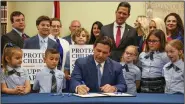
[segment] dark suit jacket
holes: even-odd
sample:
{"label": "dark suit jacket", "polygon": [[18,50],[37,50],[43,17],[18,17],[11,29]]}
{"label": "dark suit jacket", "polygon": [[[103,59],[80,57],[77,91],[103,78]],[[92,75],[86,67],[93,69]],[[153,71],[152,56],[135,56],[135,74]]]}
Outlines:
{"label": "dark suit jacket", "polygon": [[[16,45],[21,48],[23,48],[24,41],[20,35],[13,29],[11,29],[13,30],[8,33],[4,35],[2,35],[1,40],[1,54],[2,52],[4,47],[6,43],[10,42]],[[28,37],[30,36],[26,35],[27,38],[30,38]]]}
{"label": "dark suit jacket", "polygon": [[71,39],[71,35],[69,35],[62,38],[69,42],[70,46],[72,44]]}
{"label": "dark suit jacket", "polygon": [[[34,36],[26,40],[25,40],[23,48],[26,49],[40,49],[39,40],[39,38],[37,34],[36,36]],[[58,50],[57,46],[58,48],[58,46],[56,42],[49,38],[48,39],[48,47],[46,48],[53,48]]]}
{"label": "dark suit jacket", "polygon": [[[98,86],[98,74],[96,66],[93,55],[89,55],[89,56],[84,58],[80,58],[76,60],[74,69],[72,73],[71,79],[70,90],[71,92],[75,92],[75,87],[79,85],[83,83],[81,82],[84,81],[86,85],[86,86],[90,88],[90,92],[101,92]],[[125,92],[127,89],[127,87],[123,76],[122,67],[118,62],[114,61],[109,58],[105,61],[105,62],[102,79],[101,80],[101,86],[105,85],[106,84],[114,85],[117,89],[117,90],[121,92]]]}
{"label": "dark suit jacket", "polygon": [[111,24],[103,26],[101,29],[101,35],[105,36],[109,36],[113,41],[113,48],[111,53],[110,58],[118,62],[120,62],[120,58],[126,47],[130,45],[134,45],[138,46],[137,37],[137,33],[135,29],[127,24],[125,26],[125,32],[124,30],[123,35],[119,46],[118,47],[117,49],[116,45],[115,41],[116,42],[114,39],[113,27],[114,23],[111,23]]}

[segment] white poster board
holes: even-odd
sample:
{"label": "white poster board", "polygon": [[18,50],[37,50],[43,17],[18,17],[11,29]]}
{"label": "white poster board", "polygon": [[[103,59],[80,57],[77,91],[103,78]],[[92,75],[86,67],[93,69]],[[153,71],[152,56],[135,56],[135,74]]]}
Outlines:
{"label": "white poster board", "polygon": [[70,72],[71,74],[73,70],[75,65],[74,66],[76,59],[85,57],[89,55],[93,54],[93,45],[70,45]]}
{"label": "white poster board", "polygon": [[22,68],[27,70],[28,72],[29,77],[31,85],[32,83],[33,85],[36,75],[36,73],[40,71],[40,70],[44,68],[45,64],[43,59],[45,51],[44,50],[32,49],[22,49],[23,51],[23,56],[21,68],[22,66]]}

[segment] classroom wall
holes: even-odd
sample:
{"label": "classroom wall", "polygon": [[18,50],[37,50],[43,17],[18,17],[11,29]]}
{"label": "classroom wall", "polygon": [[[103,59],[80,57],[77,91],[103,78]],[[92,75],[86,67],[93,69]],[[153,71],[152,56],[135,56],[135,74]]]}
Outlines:
{"label": "classroom wall", "polygon": [[9,32],[12,28],[12,26],[10,22],[10,15],[13,10],[14,12],[15,4],[11,2],[7,2],[8,7],[6,8],[8,8],[7,11],[7,32]]}
{"label": "classroom wall", "polygon": [[[61,12],[60,13],[62,24],[61,35],[64,36],[68,35],[69,33],[69,26],[72,20],[77,19],[81,22],[82,26],[88,30],[89,32],[91,29],[92,23],[98,20],[102,22],[105,25],[111,23],[115,20],[115,11],[119,3],[120,2],[60,2],[60,8]],[[12,11],[18,10],[24,13],[25,14],[26,22],[26,27],[25,32],[30,36],[34,36],[37,32],[36,26],[35,23],[37,18],[41,15],[46,15],[50,17],[52,16],[53,6],[53,2],[8,2],[8,14],[9,16]],[[133,24],[135,20],[138,15],[145,15],[145,2],[130,2],[131,6],[132,6],[131,10],[131,14],[127,21],[127,23],[133,26]],[[10,31],[12,28],[8,18],[8,26],[7,30]]]}

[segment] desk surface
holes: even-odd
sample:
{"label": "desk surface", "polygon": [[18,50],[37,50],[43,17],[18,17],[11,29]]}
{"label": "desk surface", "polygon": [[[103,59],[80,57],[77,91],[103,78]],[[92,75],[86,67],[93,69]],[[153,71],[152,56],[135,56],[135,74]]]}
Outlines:
{"label": "desk surface", "polygon": [[37,93],[29,93],[31,94],[23,95],[9,95],[3,94],[1,95],[2,101],[1,103],[4,104],[12,104],[10,103],[19,104],[32,104],[36,103],[51,104],[58,104],[56,103],[65,104],[92,104],[96,103],[101,104],[101,103],[108,104],[145,104],[183,104],[184,102],[184,95],[180,95],[176,94],[177,95],[161,94],[153,94],[139,93],[135,96],[137,97],[105,97],[87,98],[81,98],[73,95],[71,96],[67,96],[67,94],[64,94],[64,97],[60,96],[52,96],[52,94],[44,93],[41,94]]}

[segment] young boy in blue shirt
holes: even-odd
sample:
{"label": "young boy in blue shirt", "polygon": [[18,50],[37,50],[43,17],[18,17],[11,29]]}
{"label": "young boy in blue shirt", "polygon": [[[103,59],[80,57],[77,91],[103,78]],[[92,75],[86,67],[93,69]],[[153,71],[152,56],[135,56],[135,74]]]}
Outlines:
{"label": "young boy in blue shirt", "polygon": [[64,88],[65,82],[64,73],[61,71],[57,69],[58,62],[60,58],[60,56],[59,52],[55,49],[48,49],[45,51],[45,55],[44,60],[46,64],[46,67],[36,74],[36,78],[34,82],[33,89],[34,90],[39,90],[39,93],[61,93],[63,88]]}

